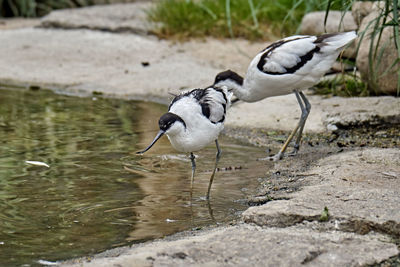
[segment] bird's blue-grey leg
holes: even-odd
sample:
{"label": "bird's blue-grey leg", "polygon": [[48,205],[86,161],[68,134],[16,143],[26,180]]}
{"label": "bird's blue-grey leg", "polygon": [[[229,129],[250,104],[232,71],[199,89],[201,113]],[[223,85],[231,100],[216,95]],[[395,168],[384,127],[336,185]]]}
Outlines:
{"label": "bird's blue-grey leg", "polygon": [[258,160],[265,160],[276,161],[282,159],[287,148],[291,141],[298,131],[301,125],[304,125],[306,119],[308,115],[308,114],[305,113],[306,109],[303,103],[299,93],[298,90],[294,90],[295,95],[300,106],[302,113],[301,117],[297,125],[293,131],[291,133],[277,154],[273,156],[260,159]]}
{"label": "bird's blue-grey leg", "polygon": [[216,222],[215,218],[213,214],[213,210],[211,206],[210,200],[208,198],[207,200],[207,204],[210,217],[213,222],[216,223]]}
{"label": "bird's blue-grey leg", "polygon": [[307,119],[311,109],[311,105],[306,97],[302,91],[300,91],[299,94],[304,103],[306,109],[302,110],[302,117],[304,117],[304,119],[301,124],[299,129],[298,132],[297,138],[296,138],[293,151],[288,155],[292,156],[296,155],[300,147],[300,142],[302,137],[302,133]]}
{"label": "bird's blue-grey leg", "polygon": [[219,146],[218,141],[216,138],[215,142],[217,150],[216,157],[215,165],[211,176],[210,179],[209,186],[208,184],[208,189],[206,197],[207,201],[208,200],[210,195],[211,185],[212,185],[215,174],[220,157],[221,153],[220,147]]}
{"label": "bird's blue-grey leg", "polygon": [[191,151],[190,156],[192,168],[191,182],[190,193],[192,197],[193,188],[194,178],[194,176],[196,167],[195,158],[195,157]]}

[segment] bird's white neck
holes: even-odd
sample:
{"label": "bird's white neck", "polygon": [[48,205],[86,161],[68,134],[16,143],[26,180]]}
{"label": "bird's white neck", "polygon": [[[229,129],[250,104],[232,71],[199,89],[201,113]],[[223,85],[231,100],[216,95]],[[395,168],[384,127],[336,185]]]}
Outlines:
{"label": "bird's white neck", "polygon": [[226,86],[229,91],[232,91],[235,96],[244,101],[245,101],[248,99],[249,95],[249,90],[247,90],[246,86],[246,82],[243,83],[243,85],[241,85],[233,81],[229,80],[226,80],[222,82],[221,87]]}
{"label": "bird's white neck", "polygon": [[245,86],[246,85],[245,83],[242,85],[234,84],[236,85],[231,87],[231,88],[235,96],[239,98],[241,100],[246,101],[248,97],[249,91],[250,90],[247,90]]}

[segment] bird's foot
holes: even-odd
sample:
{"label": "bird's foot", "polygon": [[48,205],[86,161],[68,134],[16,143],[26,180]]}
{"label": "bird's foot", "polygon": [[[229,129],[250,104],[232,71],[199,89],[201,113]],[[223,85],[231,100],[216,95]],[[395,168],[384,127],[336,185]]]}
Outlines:
{"label": "bird's foot", "polygon": [[272,156],[264,157],[266,158],[260,158],[256,160],[260,161],[278,161],[282,159],[284,155],[284,154],[280,152]]}
{"label": "bird's foot", "polygon": [[294,148],[292,152],[287,153],[286,155],[292,157],[292,156],[296,156],[297,155],[298,149]]}
{"label": "bird's foot", "polygon": [[298,151],[299,151],[300,145],[297,143],[295,143],[294,147],[292,152],[288,153],[287,152],[287,156],[296,156]]}

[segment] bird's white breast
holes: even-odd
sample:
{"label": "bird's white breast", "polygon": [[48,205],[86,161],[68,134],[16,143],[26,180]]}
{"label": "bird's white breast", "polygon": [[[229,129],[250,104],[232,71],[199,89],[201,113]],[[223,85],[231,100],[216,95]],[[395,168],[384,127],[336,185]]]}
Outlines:
{"label": "bird's white breast", "polygon": [[218,138],[219,133],[223,130],[223,123],[213,123],[202,114],[201,106],[199,104],[197,100],[191,97],[183,97],[171,106],[169,112],[175,113],[183,119],[186,125],[186,129],[175,133],[166,133],[172,145],[176,150],[184,152],[191,152],[199,150],[203,148]]}

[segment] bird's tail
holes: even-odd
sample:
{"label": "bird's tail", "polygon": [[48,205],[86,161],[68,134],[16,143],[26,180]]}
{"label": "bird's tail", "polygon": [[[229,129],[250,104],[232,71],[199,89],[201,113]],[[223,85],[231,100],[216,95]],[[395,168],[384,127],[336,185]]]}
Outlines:
{"label": "bird's tail", "polygon": [[332,33],[328,34],[324,34],[318,37],[317,42],[321,43],[323,46],[332,48],[336,50],[337,51],[342,50],[347,45],[354,40],[357,36],[356,32],[354,31],[348,31],[350,32]]}

